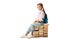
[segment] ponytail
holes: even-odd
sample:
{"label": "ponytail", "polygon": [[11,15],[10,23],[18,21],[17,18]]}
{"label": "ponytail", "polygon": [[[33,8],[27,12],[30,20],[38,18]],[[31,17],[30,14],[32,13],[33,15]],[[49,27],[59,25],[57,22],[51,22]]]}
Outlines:
{"label": "ponytail", "polygon": [[46,14],[45,9],[44,11],[44,7],[43,10],[44,14]]}
{"label": "ponytail", "polygon": [[44,19],[44,23],[48,23],[48,20],[47,15],[43,7],[44,16],[45,15]]}

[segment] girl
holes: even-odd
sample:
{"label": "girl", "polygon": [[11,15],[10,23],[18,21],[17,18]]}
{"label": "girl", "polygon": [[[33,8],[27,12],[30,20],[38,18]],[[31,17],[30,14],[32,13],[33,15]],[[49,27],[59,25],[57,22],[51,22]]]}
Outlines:
{"label": "girl", "polygon": [[25,35],[26,38],[29,33],[34,31],[34,27],[37,27],[43,25],[44,22],[46,22],[45,18],[46,20],[45,16],[46,14],[44,10],[43,5],[42,3],[38,3],[37,6],[38,11],[39,9],[38,15],[33,24],[31,24],[31,25],[27,31]]}

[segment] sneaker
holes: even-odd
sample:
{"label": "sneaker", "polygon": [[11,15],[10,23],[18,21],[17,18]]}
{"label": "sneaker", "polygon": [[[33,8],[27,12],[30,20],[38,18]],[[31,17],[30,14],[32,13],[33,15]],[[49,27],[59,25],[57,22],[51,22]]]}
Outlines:
{"label": "sneaker", "polygon": [[34,37],[31,35],[28,36],[29,39]]}
{"label": "sneaker", "polygon": [[27,36],[26,35],[22,35],[21,38],[27,38]]}

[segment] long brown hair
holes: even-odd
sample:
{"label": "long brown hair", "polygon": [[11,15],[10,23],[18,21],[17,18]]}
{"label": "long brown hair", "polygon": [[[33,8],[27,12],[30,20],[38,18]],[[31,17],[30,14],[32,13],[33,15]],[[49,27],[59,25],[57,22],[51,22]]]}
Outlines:
{"label": "long brown hair", "polygon": [[45,11],[42,3],[38,3],[37,5],[41,5],[42,9],[43,7],[43,11],[46,15],[46,12]]}

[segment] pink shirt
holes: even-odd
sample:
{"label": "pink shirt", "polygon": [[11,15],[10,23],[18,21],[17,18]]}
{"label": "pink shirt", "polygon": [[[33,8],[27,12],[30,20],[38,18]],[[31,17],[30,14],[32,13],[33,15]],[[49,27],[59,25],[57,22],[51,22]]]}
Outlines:
{"label": "pink shirt", "polygon": [[38,16],[37,16],[36,20],[43,21],[44,17],[44,12],[42,10],[38,12]]}

